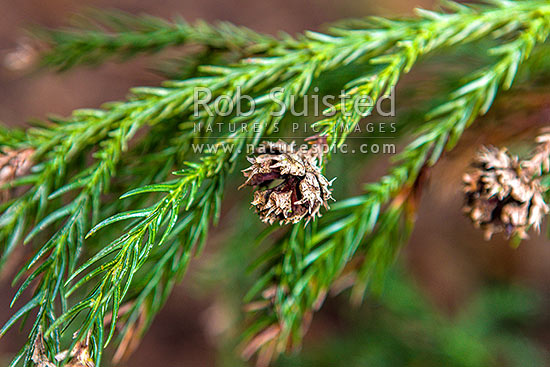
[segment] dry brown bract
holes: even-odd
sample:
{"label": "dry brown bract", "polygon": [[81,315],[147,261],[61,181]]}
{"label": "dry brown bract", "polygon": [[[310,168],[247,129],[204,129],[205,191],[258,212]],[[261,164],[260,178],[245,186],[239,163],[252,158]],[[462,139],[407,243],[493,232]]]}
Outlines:
{"label": "dry brown bract", "polygon": [[294,149],[294,144],[288,144],[282,141],[275,142],[264,142],[256,151],[259,155],[248,159],[252,166],[243,171],[246,181],[242,186],[257,186],[252,203],[263,222],[271,224],[278,222],[282,224],[297,223],[303,219],[307,222],[319,215],[321,205],[328,209],[328,200],[332,199],[330,188],[331,184],[321,173],[318,163],[318,149]]}
{"label": "dry brown bract", "polygon": [[[69,354],[70,360],[63,366],[70,367],[96,367],[90,356],[88,345],[89,345],[89,334],[85,342],[77,342],[72,351],[65,351],[60,353],[55,356],[55,361],[61,362],[67,358],[67,354]],[[37,367],[56,367],[56,364],[50,361],[47,356],[44,343],[43,333],[40,326],[34,344],[32,357],[31,358]]]}
{"label": "dry brown bract", "polygon": [[90,355],[89,346],[90,332],[84,341],[80,341],[76,343],[71,352],[67,351],[64,351],[60,353],[55,357],[58,362],[61,362],[67,358],[68,353],[70,358],[68,362],[63,366],[68,367],[96,367]]}
{"label": "dry brown bract", "polygon": [[4,201],[8,199],[8,191],[1,188],[16,178],[27,174],[32,166],[32,156],[35,150],[31,149],[26,149],[14,150],[7,148],[3,148],[0,152],[0,202]]}
{"label": "dry brown bract", "polygon": [[43,332],[39,326],[38,332],[33,346],[33,352],[31,358],[34,363],[35,363],[36,367],[56,367],[56,365],[49,360],[46,354],[44,345]]}
{"label": "dry brown bract", "polygon": [[483,147],[475,158],[472,172],[465,174],[463,178],[466,197],[464,211],[476,226],[484,229],[486,239],[490,239],[494,233],[505,232],[507,236],[517,235],[521,238],[527,238],[527,230],[532,227],[539,232],[542,219],[549,209],[543,199],[543,190],[539,182],[541,163],[546,163],[537,152],[531,160],[521,161],[516,157],[511,156],[505,149],[499,149],[495,147]]}

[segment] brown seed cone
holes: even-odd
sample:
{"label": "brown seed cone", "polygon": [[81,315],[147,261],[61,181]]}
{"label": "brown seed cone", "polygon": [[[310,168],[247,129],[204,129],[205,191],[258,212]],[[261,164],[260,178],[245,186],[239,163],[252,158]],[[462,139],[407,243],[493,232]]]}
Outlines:
{"label": "brown seed cone", "polygon": [[9,183],[16,178],[26,175],[32,167],[33,163],[32,160],[32,156],[34,153],[34,149],[26,149],[14,150],[7,148],[2,148],[0,151],[0,202],[7,200],[9,192],[1,187]]}
{"label": "brown seed cone", "polygon": [[463,210],[476,227],[484,228],[486,239],[490,239],[494,233],[505,232],[507,236],[517,235],[521,238],[527,238],[527,230],[532,226],[539,232],[541,222],[544,215],[549,209],[542,197],[542,189],[532,170],[523,168],[523,163],[517,157],[513,157],[504,149],[499,149],[495,147],[483,147],[475,158],[472,172],[465,174],[463,178],[466,199]]}
{"label": "brown seed cone", "polygon": [[254,194],[254,198],[251,204],[256,207],[257,212],[263,222],[271,224],[278,222],[282,224],[297,223],[302,220],[309,221],[319,215],[321,205],[328,209],[328,200],[332,199],[330,187],[331,183],[322,175],[317,163],[316,149],[305,149],[295,150],[293,144],[288,144],[280,140],[275,143],[267,142],[262,143],[256,152],[260,155],[248,159],[252,165],[243,171],[246,181],[241,187],[246,185],[260,187]]}

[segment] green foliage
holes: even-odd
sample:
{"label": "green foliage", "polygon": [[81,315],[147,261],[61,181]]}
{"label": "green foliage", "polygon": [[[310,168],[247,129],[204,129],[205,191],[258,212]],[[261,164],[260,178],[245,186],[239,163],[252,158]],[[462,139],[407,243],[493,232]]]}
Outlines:
{"label": "green foliage", "polygon": [[[420,173],[436,163],[444,150],[453,147],[466,127],[472,123],[477,115],[488,110],[499,86],[509,88],[520,63],[528,56],[534,44],[545,39],[549,31],[542,28],[544,21],[531,23],[516,39],[489,51],[500,57],[494,64],[472,75],[469,82],[451,94],[448,101],[427,114],[428,123],[420,128],[419,137],[408,145],[397,158],[398,163],[389,174],[376,183],[367,185],[365,194],[339,202],[332,209],[331,216],[308,228],[296,227],[276,244],[278,258],[274,261],[269,257],[270,278],[263,278],[258,281],[269,286],[276,284],[278,293],[274,301],[274,307],[258,317],[253,326],[274,323],[280,325],[282,329],[277,341],[279,348],[300,339],[303,333],[302,323],[311,311],[316,309],[350,260],[359,252],[362,259],[354,281],[353,299],[360,301],[368,285],[374,280],[379,281],[384,272],[391,264],[401,244],[407,239],[412,227],[416,197],[421,189]],[[384,206],[394,199],[384,212]],[[254,290],[262,290],[259,284]],[[379,81],[378,75],[372,80]]]}
{"label": "green foliage", "polygon": [[214,26],[201,21],[192,25],[181,19],[172,22],[146,15],[137,17],[116,11],[105,12],[101,11],[93,11],[85,17],[76,17],[73,28],[47,30],[35,28],[34,33],[36,37],[46,44],[49,48],[42,58],[42,65],[61,70],[65,70],[81,64],[99,64],[111,58],[115,58],[123,61],[140,53],[152,53],[157,52],[167,47],[188,44],[198,44],[204,46],[212,53],[224,51],[235,51],[243,55],[249,55],[266,52],[277,46],[278,41],[269,36],[260,34],[243,27],[238,27],[228,23],[220,23]]}
{"label": "green foliage", "polygon": [[385,366],[403,366],[407,365],[468,367],[507,366],[542,366],[546,357],[542,349],[522,335],[522,328],[533,321],[538,313],[534,304],[526,305],[524,300],[537,298],[530,292],[523,289],[492,286],[483,290],[457,314],[450,317],[442,315],[425,300],[417,288],[401,274],[389,276],[384,292],[378,298],[369,300],[374,306],[354,311],[351,315],[343,316],[349,329],[345,334],[339,333],[305,349],[300,356],[282,358],[277,365],[286,367],[297,366],[362,366],[366,365]]}
{"label": "green foliage", "polygon": [[[405,366],[409,365],[473,367],[504,366],[536,366],[543,365],[548,356],[543,347],[529,337],[528,330],[535,327],[543,312],[543,303],[535,291],[508,284],[494,284],[482,286],[449,314],[442,312],[426,294],[439,294],[422,290],[405,270],[402,263],[398,262],[393,270],[388,272],[383,291],[379,294],[370,294],[367,301],[359,307],[349,307],[346,303],[347,292],[342,292],[331,300],[326,310],[321,311],[320,322],[314,326],[315,330],[299,352],[283,356],[272,365],[282,367],[305,366]],[[229,317],[231,325],[242,321],[237,317],[241,308],[241,294],[245,291],[251,275],[242,267],[242,258],[253,252],[256,246],[253,242],[255,225],[249,220],[254,216],[243,208],[234,213],[248,224],[245,228],[234,228],[225,231],[224,246],[194,273],[192,280],[195,285],[190,292],[194,298],[214,291],[218,293],[215,308]],[[216,339],[220,350],[217,360],[220,366],[247,366],[235,356],[235,330],[231,327]]]}
{"label": "green foliage", "polygon": [[[417,198],[421,194],[423,173],[436,163],[445,150],[451,149],[474,119],[488,110],[499,89],[509,89],[517,72],[536,46],[544,43],[550,31],[550,6],[544,1],[498,1],[488,5],[467,6],[446,2],[449,12],[418,11],[418,18],[395,20],[376,18],[331,28],[328,34],[308,32],[296,39],[285,34],[280,40],[226,24],[212,26],[202,23],[191,25],[180,20],[170,23],[151,17],[136,17],[115,13],[100,14],[77,29],[47,31],[42,34],[50,47],[43,56],[42,64],[63,70],[82,63],[99,63],[113,57],[122,58],[186,43],[202,45],[217,65],[201,64],[191,78],[167,81],[161,87],[135,87],[127,101],[107,104],[100,109],[76,110],[68,119],[54,118],[24,132],[0,128],[0,145],[36,148],[33,172],[9,184],[28,187],[24,193],[5,204],[0,219],[0,239],[4,260],[22,240],[33,245],[34,253],[13,282],[22,281],[11,306],[31,288],[32,300],[22,305],[0,332],[1,336],[20,319],[35,318],[27,342],[13,363],[30,366],[35,339],[43,330],[49,358],[91,335],[91,353],[98,366],[104,349],[114,338],[119,341],[145,331],[195,254],[201,250],[212,222],[217,221],[227,180],[248,144],[257,145],[263,137],[274,135],[278,124],[288,120],[273,113],[280,107],[267,97],[273,87],[283,88],[281,99],[287,108],[294,97],[301,97],[331,72],[342,72],[351,98],[315,124],[332,147],[342,145],[355,126],[373,109],[367,108],[361,113],[345,114],[356,101],[368,96],[374,101],[388,94],[422,57],[486,41],[492,46],[482,58],[489,64],[468,76],[445,100],[429,112],[416,137],[397,158],[392,170],[378,182],[367,186],[363,194],[338,202],[323,219],[306,227],[297,225],[284,232],[255,263],[262,275],[247,297],[252,300],[268,287],[277,289],[271,306],[254,313],[246,338],[252,341],[268,327],[277,326],[278,334],[256,348],[272,347],[279,353],[300,342],[306,321],[322,303],[327,292],[353,259],[360,264],[355,271],[353,298],[360,302],[367,287],[381,278],[412,229]],[[206,108],[194,114],[194,94],[197,87],[212,91],[211,110],[218,95],[251,94],[259,107],[249,116],[208,115]],[[250,127],[218,136],[194,129],[195,125],[224,122]],[[214,142],[210,151],[194,155],[190,144],[208,139]],[[239,62],[229,63],[210,54],[237,51]],[[263,239],[279,228],[275,226],[266,230]],[[203,52],[190,57],[203,61]],[[81,163],[91,156],[86,168]]]}

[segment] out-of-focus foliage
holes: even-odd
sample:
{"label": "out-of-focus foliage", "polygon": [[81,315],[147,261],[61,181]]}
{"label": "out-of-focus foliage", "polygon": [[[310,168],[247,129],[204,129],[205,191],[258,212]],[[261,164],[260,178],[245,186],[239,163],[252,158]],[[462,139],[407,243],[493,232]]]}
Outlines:
{"label": "out-of-focus foliage", "polygon": [[[327,312],[321,312],[321,321],[314,334],[298,352],[281,356],[273,365],[279,367],[360,367],[364,366],[389,367],[397,366],[450,367],[530,367],[543,366],[550,356],[529,332],[539,321],[544,303],[537,292],[518,285],[498,283],[488,283],[462,302],[455,312],[446,313],[434,304],[405,271],[402,263],[398,262],[393,270],[388,272],[384,282],[383,291],[376,295],[372,294],[361,307],[346,307],[344,300],[350,292],[344,291],[331,302]],[[249,254],[260,251],[254,241],[253,233],[257,226],[252,221],[253,216],[245,211],[234,208],[230,214],[243,219],[243,223],[248,223],[241,232],[235,228],[226,232],[223,248],[195,273],[193,292],[197,297],[213,292],[217,294],[215,305],[220,313],[226,316],[226,328],[215,337],[219,347],[218,365],[227,367],[246,366],[235,357],[234,350],[238,345],[236,330],[244,317],[240,303],[250,277],[250,269],[242,268],[241,259]]]}
{"label": "out-of-focus foliage", "polygon": [[534,292],[512,286],[489,286],[466,303],[456,315],[450,316],[443,315],[426,299],[415,285],[401,272],[388,277],[384,291],[379,297],[369,300],[368,305],[359,310],[347,311],[342,317],[346,322],[347,327],[344,332],[338,332],[321,341],[314,342],[295,358],[282,357],[277,366],[284,367],[305,366],[328,367],[351,366],[423,366],[474,367],[507,366],[512,367],[543,366],[548,354],[524,334],[524,328],[533,323],[538,313],[537,296]]}
{"label": "out-of-focus foliage", "polygon": [[171,22],[152,16],[134,16],[118,11],[92,11],[86,16],[74,17],[72,28],[47,30],[38,28],[34,30],[34,35],[52,51],[45,51],[42,60],[42,65],[64,70],[83,64],[101,64],[111,57],[122,61],[141,53],[154,53],[166,48],[186,44],[204,45],[210,54],[233,51],[238,53],[242,56],[260,53],[273,49],[279,41],[267,35],[263,35],[243,27],[238,27],[230,23],[222,23],[211,25],[205,22],[190,24],[181,18]]}

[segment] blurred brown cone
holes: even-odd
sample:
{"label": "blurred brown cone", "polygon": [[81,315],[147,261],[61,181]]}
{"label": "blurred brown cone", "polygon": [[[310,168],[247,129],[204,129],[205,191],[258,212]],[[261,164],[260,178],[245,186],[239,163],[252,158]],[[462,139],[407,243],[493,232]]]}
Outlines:
{"label": "blurred brown cone", "polygon": [[33,164],[32,159],[32,155],[35,153],[34,149],[24,149],[14,150],[7,148],[3,148],[0,152],[0,203],[9,199],[9,191],[6,189],[2,189],[2,187],[8,184],[13,180],[18,177],[26,175],[32,167]]}
{"label": "blurred brown cone", "polygon": [[538,232],[544,215],[549,209],[542,197],[543,190],[533,173],[532,169],[524,168],[518,157],[513,157],[504,149],[499,149],[495,147],[483,147],[474,160],[472,172],[465,174],[463,178],[466,200],[463,210],[476,226],[484,229],[486,239],[490,239],[494,233],[505,232],[507,236],[517,235],[521,238],[527,238],[527,230],[533,226]]}

